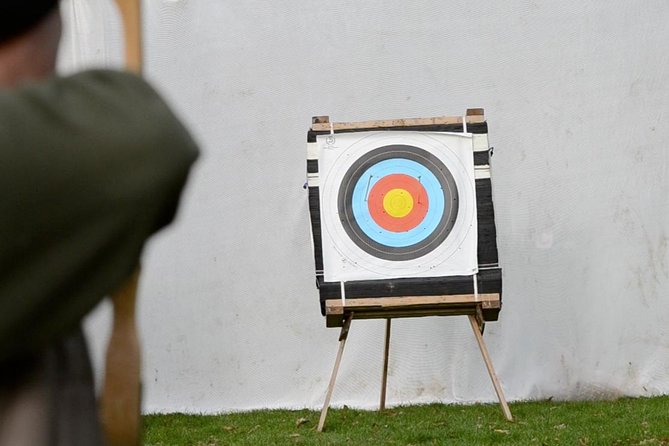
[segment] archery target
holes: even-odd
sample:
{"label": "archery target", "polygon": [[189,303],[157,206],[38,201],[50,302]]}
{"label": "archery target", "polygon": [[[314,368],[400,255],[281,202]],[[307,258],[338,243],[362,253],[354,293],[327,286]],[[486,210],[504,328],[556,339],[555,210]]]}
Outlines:
{"label": "archery target", "polygon": [[384,278],[429,277],[451,275],[468,275],[477,272],[476,243],[476,212],[471,134],[408,132],[360,132],[317,137],[322,181],[320,190],[324,269],[325,281],[371,280]]}

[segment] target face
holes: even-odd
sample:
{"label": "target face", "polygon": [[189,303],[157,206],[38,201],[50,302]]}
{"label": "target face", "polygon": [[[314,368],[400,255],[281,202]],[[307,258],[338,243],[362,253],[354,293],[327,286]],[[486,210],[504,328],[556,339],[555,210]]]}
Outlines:
{"label": "target face", "polygon": [[338,210],[344,229],[353,242],[360,248],[378,258],[394,261],[415,259],[423,256],[438,247],[450,233],[457,217],[458,207],[458,192],[453,177],[447,167],[437,158],[419,147],[404,145],[392,145],[378,148],[369,152],[355,161],[343,177],[338,199]]}
{"label": "target face", "polygon": [[321,213],[325,281],[335,281],[472,274],[477,271],[475,201],[471,139],[461,134],[410,132],[363,132],[319,137],[321,178]]}

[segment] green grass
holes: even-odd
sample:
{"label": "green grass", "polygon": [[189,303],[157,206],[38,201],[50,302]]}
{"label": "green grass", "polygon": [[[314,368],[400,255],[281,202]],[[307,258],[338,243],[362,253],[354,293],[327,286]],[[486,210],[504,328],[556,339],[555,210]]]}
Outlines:
{"label": "green grass", "polygon": [[553,402],[549,401],[516,403],[510,405],[515,421],[507,422],[503,417],[498,405],[489,404],[468,406],[450,405],[432,405],[399,407],[380,412],[345,409],[330,409],[324,433],[316,432],[319,413],[306,410],[294,411],[278,410],[228,414],[218,416],[174,415],[149,415],[144,417],[145,446],[291,445],[481,445],[492,444],[517,445],[669,445],[669,396],[652,398],[625,398],[614,401],[598,402]]}

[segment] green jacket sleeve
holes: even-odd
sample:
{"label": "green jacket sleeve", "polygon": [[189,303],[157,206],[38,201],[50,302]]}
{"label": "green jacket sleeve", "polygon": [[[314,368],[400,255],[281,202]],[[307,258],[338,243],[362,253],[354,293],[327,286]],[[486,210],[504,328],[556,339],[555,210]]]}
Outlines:
{"label": "green jacket sleeve", "polygon": [[57,337],[74,328],[92,307],[126,278],[137,264],[143,245],[149,236],[172,220],[191,165],[197,157],[197,148],[191,137],[162,100],[143,80],[130,74],[108,71],[91,71],[13,90],[0,91],[0,288],[0,363],[41,348]]}

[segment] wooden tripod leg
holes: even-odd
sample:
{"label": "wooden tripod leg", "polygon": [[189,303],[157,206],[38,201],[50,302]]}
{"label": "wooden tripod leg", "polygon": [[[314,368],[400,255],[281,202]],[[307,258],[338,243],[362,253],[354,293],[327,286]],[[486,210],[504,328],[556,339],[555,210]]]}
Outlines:
{"label": "wooden tripod leg", "polygon": [[385,341],[384,352],[383,368],[382,377],[381,392],[380,401],[380,411],[386,410],[385,409],[387,383],[388,362],[389,354],[390,339],[391,329],[391,320],[389,317],[386,321]]}
{"label": "wooden tripod leg", "polygon": [[334,388],[339,366],[341,361],[353,314],[349,314],[346,319],[342,328],[339,339],[339,348],[326,395],[325,401],[321,413],[317,430],[318,432],[322,432],[324,427],[325,421],[329,407],[330,401]]}
{"label": "wooden tripod leg", "polygon": [[509,421],[513,421],[512,415],[504,396],[502,389],[495,372],[489,355],[481,333],[481,328],[475,316],[469,315],[469,320],[485,363],[487,369],[499,401],[500,405],[505,417]]}
{"label": "wooden tripod leg", "polygon": [[139,277],[139,267],[117,292],[112,295],[114,311],[112,333],[107,350],[105,375],[100,404],[100,415],[107,446],[134,446],[140,444],[140,406],[141,402],[140,379],[140,351],[135,320],[136,296]]}

